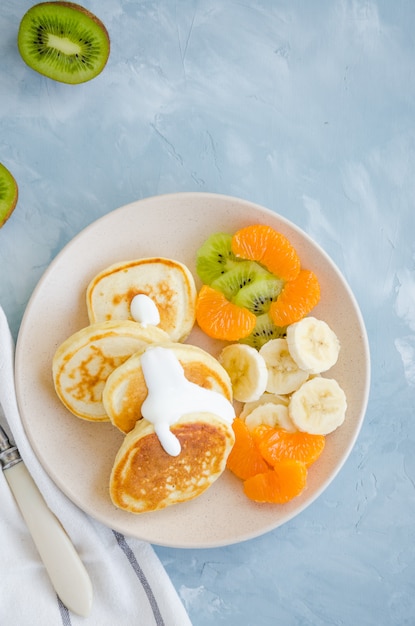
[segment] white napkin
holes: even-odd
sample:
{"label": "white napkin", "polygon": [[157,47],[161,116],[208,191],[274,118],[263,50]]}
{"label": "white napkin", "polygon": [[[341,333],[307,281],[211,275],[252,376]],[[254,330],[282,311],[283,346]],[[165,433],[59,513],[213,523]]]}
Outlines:
{"label": "white napkin", "polygon": [[[91,614],[87,617],[81,617],[71,612],[64,606],[56,595],[4,476],[0,470],[0,624],[15,624],[19,626],[116,626],[191,626],[190,620],[170,579],[150,544],[133,538],[127,537],[106,527],[85,514],[64,495],[49,478],[35,456],[24,432],[17,405],[13,385],[6,388],[0,422],[16,444],[27,467],[50,507],[57,516],[70,537],[87,570],[92,582],[94,596]],[[0,306],[0,378],[4,380],[11,374],[14,351],[13,342],[4,313]],[[9,350],[12,356],[8,358],[4,353]],[[7,424],[3,414],[7,414]]]}

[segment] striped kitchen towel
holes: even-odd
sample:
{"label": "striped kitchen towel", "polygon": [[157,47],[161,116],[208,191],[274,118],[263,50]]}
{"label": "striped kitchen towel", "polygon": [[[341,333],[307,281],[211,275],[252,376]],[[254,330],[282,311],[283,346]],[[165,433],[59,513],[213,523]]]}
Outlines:
{"label": "striped kitchen towel", "polygon": [[[91,612],[86,618],[76,615],[65,607],[56,594],[4,476],[0,470],[0,547],[1,569],[0,600],[0,625],[37,626],[192,626],[189,617],[166,571],[149,543],[125,536],[99,523],[79,509],[62,493],[48,476],[38,461],[27,439],[21,421],[13,389],[11,384],[3,401],[5,406],[0,409],[0,423],[12,436],[29,471],[49,505],[62,523],[80,556],[91,579],[93,588],[93,600]],[[3,339],[7,335],[11,350],[12,340],[3,311],[0,306],[0,325]],[[11,376],[5,369],[11,367],[13,359],[3,359],[0,376]]]}

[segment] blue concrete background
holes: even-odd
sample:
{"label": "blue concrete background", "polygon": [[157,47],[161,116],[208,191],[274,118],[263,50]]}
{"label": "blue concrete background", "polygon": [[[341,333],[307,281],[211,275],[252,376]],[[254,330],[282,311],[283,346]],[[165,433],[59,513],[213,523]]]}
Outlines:
{"label": "blue concrete background", "polygon": [[368,331],[372,357],[372,387],[367,415],[356,446],[339,475],[321,497],[296,518],[273,532],[241,544],[201,551],[156,548],[183,601],[195,626],[400,625],[415,623],[415,223],[415,4],[410,0],[335,0],[331,1],[231,0],[88,0],[83,3],[106,23],[113,44],[109,61],[101,76],[78,87],[56,83],[33,72],[22,62],[15,43],[20,18],[34,2],[3,0],[0,6],[0,160],[14,173],[20,188],[19,206],[0,232],[0,300],[16,336],[26,304],[41,275],[61,248],[90,222],[120,206],[143,197],[178,191],[209,191],[241,197],[273,209],[303,228],[329,253],[348,280],[360,304]]}

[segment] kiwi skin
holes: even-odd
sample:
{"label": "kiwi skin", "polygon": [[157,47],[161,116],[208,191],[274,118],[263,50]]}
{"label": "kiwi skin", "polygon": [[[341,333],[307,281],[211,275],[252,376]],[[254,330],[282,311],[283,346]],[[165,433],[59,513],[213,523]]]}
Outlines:
{"label": "kiwi skin", "polygon": [[18,186],[13,176],[7,168],[0,163],[0,228],[4,225],[12,213],[17,203],[18,197]]}
{"label": "kiwi skin", "polygon": [[[31,7],[22,18],[18,34],[18,48],[23,60],[32,69],[47,77],[60,82],[71,84],[78,84],[90,80],[96,76],[105,68],[110,52],[110,39],[107,29],[98,17],[82,6],[72,2],[60,1],[53,2],[42,2]],[[67,18],[70,22],[71,26],[79,29],[78,39],[72,35],[72,37],[59,27]],[[48,35],[56,36],[56,40],[61,39],[59,49],[48,43]],[[78,46],[79,50],[75,50],[73,46]]]}

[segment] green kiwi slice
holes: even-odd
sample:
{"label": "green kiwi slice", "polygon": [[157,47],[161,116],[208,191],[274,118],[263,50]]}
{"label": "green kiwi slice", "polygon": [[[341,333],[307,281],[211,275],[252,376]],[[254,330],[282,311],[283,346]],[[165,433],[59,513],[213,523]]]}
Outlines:
{"label": "green kiwi slice", "polygon": [[196,256],[196,270],[199,277],[204,284],[210,285],[213,281],[240,262],[232,252],[231,247],[232,235],[225,233],[215,233],[208,237],[208,238],[197,251]]}
{"label": "green kiwi slice", "polygon": [[18,186],[13,176],[5,166],[0,163],[0,229],[10,216],[16,205],[18,197]]}
{"label": "green kiwi slice", "polygon": [[215,289],[222,292],[225,297],[229,300],[233,300],[239,292],[257,281],[261,276],[272,277],[265,268],[253,261],[239,261],[230,269],[222,274],[211,283],[211,286]]}
{"label": "green kiwi slice", "polygon": [[92,79],[102,71],[108,60],[110,49],[110,41],[108,33],[103,23],[94,15],[82,6],[71,2],[45,2],[35,5],[28,10],[21,20],[18,35],[18,48],[23,59],[28,66],[43,75],[60,82],[72,84],[79,84]]}
{"label": "green kiwi slice", "polygon": [[284,284],[284,281],[268,273],[261,275],[257,275],[255,279],[241,288],[236,294],[233,299],[233,303],[241,307],[246,308],[258,316],[268,311],[271,304],[280,294]]}
{"label": "green kiwi slice", "polygon": [[268,313],[263,313],[257,317],[255,328],[250,335],[245,338],[240,340],[240,343],[248,344],[258,350],[267,342],[272,339],[285,336],[286,332],[286,327],[279,327],[274,324]]}

